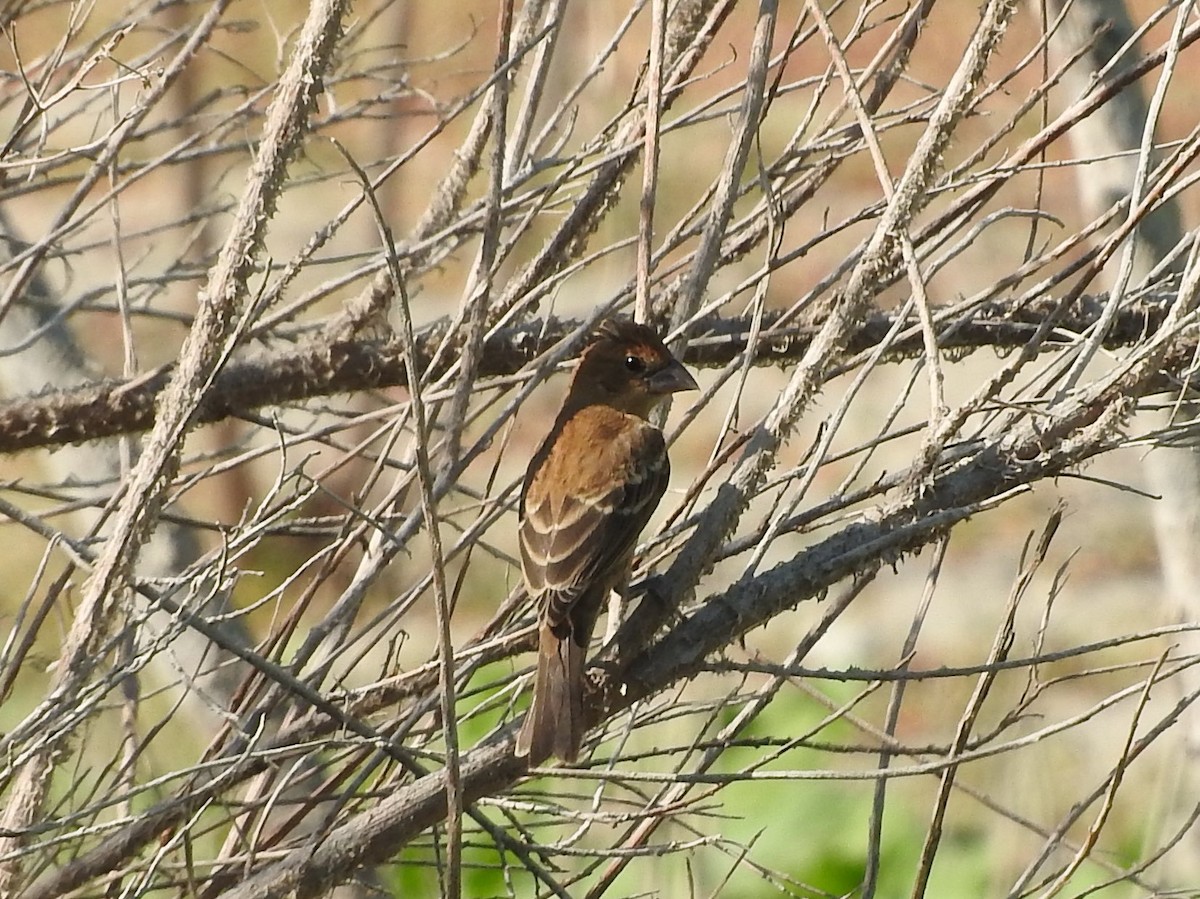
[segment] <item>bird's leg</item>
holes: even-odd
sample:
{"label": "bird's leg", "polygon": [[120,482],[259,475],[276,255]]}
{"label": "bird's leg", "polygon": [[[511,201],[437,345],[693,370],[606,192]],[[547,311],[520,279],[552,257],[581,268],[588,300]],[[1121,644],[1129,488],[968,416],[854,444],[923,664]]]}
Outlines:
{"label": "bird's leg", "polygon": [[[643,607],[647,604],[660,607],[665,603],[665,593],[659,588],[657,576],[648,576],[631,585],[627,581],[620,586],[620,595],[610,600],[609,615],[603,644],[592,660],[592,664],[614,672],[624,667],[634,656],[648,645],[655,633],[643,633],[640,628],[629,626],[645,615],[646,611]],[[630,600],[639,599],[638,604],[628,614]],[[660,621],[662,616],[660,612],[652,617]],[[621,610],[614,615],[614,607]]]}
{"label": "bird's leg", "polygon": [[621,668],[625,667],[650,644],[658,632],[658,627],[639,625],[639,620],[651,620],[661,623],[671,616],[665,610],[668,595],[658,575],[648,575],[636,585],[640,600],[636,609],[618,635],[616,657]]}
{"label": "bird's leg", "polygon": [[613,640],[624,619],[624,614],[629,593],[629,579],[626,575],[609,591],[606,627],[602,646],[608,646]]}
{"label": "bird's leg", "polygon": [[609,706],[625,693],[624,673],[637,656],[649,645],[658,631],[657,626],[639,627],[639,620],[661,622],[670,618],[671,614],[665,610],[669,595],[658,576],[650,576],[625,587],[624,600],[641,597],[637,605],[622,623],[614,636],[610,637],[592,659],[587,686],[589,705]]}

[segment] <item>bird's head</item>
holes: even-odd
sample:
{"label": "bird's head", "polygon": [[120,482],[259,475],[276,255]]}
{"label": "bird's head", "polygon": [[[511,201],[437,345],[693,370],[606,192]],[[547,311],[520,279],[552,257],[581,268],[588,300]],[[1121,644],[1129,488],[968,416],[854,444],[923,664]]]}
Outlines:
{"label": "bird's head", "polygon": [[673,393],[698,389],[698,385],[690,373],[671,353],[653,329],[627,320],[619,319],[603,323],[581,358],[572,382],[571,394],[580,402],[603,402],[620,410],[646,418],[657,404]]}

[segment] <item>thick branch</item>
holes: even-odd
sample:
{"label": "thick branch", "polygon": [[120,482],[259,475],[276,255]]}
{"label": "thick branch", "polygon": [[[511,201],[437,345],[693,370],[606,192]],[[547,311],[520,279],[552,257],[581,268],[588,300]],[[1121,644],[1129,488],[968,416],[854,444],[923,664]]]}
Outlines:
{"label": "thick branch", "polygon": [[[209,423],[250,413],[256,409],[341,393],[407,385],[402,348],[394,341],[349,339],[339,336],[310,341],[296,348],[230,364],[218,376],[196,415],[199,422]],[[146,430],[153,425],[157,398],[171,375],[168,368],[128,381],[108,381],[0,404],[0,453],[42,447],[53,447]],[[1055,308],[1052,300],[1015,309],[1003,303],[988,303],[967,314],[942,313],[939,346],[945,352],[967,354],[981,349],[1008,350],[1025,347],[1036,326]],[[485,342],[478,373],[483,378],[513,375],[580,326],[575,320],[555,320],[496,332]],[[699,323],[686,355],[687,363],[704,368],[725,365],[746,351],[752,324],[748,318],[710,318]],[[808,348],[817,328],[810,324],[774,329],[778,314],[766,314],[754,354],[755,365],[776,365],[798,360]],[[1130,346],[1156,332],[1165,318],[1168,306],[1153,298],[1126,305],[1105,337],[1107,348]],[[1056,331],[1062,339],[1045,344],[1048,350],[1093,326],[1103,312],[1105,297],[1086,297],[1063,315]],[[853,331],[845,352],[851,357],[878,346],[895,324],[894,313],[876,311]],[[423,380],[437,379],[455,357],[444,353],[435,368],[428,367],[444,335],[441,326],[426,332],[416,343]],[[922,348],[915,317],[910,330],[890,346],[883,359],[891,362],[920,355]]]}

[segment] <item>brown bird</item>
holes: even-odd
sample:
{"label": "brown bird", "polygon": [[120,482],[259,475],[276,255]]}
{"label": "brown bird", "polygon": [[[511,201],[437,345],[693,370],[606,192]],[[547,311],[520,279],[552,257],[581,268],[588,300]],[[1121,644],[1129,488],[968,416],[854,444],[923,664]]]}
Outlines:
{"label": "brown bird", "polygon": [[577,757],[584,733],[583,699],[586,653],[595,623],[611,589],[623,589],[628,581],[636,542],[664,493],[670,472],[663,434],[647,420],[654,408],[674,392],[698,389],[696,382],[650,327],[626,321],[614,321],[603,325],[581,358],[556,421],[529,465],[521,495],[520,549],[527,592],[539,603],[539,654],[533,701],[517,740],[517,752],[537,764],[553,755],[569,763]]}

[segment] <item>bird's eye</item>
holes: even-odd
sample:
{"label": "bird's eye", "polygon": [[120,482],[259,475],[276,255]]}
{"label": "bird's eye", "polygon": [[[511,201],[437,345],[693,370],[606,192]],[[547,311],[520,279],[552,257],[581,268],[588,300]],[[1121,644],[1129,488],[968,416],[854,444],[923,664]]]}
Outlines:
{"label": "bird's eye", "polygon": [[626,356],[624,362],[626,369],[631,372],[640,373],[645,369],[645,362],[638,356],[630,354]]}

